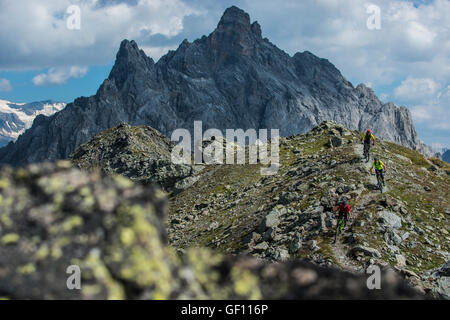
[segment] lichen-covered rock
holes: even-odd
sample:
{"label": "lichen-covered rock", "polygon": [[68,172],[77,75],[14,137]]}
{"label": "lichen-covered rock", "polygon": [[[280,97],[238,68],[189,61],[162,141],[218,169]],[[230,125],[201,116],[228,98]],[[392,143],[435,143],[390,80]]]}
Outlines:
{"label": "lichen-covered rock", "polygon": [[[358,276],[332,269],[327,269],[305,262],[288,262],[277,264],[268,264],[246,256],[224,256],[207,249],[188,249],[179,256],[166,245],[166,233],[163,226],[166,199],[163,192],[151,186],[145,187],[120,176],[104,176],[96,171],[87,173],[71,167],[69,161],[55,164],[34,165],[16,170],[7,167],[0,170],[0,291],[2,296],[12,299],[243,299],[388,298],[417,298],[421,297],[399,278],[382,273],[382,290],[367,290],[365,275]],[[67,285],[67,266],[78,265],[81,271],[81,290],[68,290]]]}
{"label": "lichen-covered rock", "polygon": [[[172,257],[164,247],[166,235],[162,222],[166,201],[164,193],[151,187],[145,188],[121,176],[103,177],[96,171],[88,175],[70,167],[70,162],[60,162],[56,164],[31,165],[27,168],[15,171],[5,167],[0,174],[0,291],[12,298],[84,298],[88,299],[103,298],[125,298],[129,288],[152,287],[152,297],[169,297]],[[83,278],[81,291],[68,290],[66,284],[66,268],[72,265],[80,266]]]}

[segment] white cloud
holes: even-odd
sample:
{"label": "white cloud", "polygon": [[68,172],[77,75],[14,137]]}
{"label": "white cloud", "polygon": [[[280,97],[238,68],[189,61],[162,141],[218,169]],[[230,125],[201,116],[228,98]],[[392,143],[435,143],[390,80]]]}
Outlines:
{"label": "white cloud", "polygon": [[431,146],[435,151],[440,152],[443,150],[441,149],[448,147],[445,144],[437,142],[433,143],[432,142]]}
{"label": "white cloud", "polygon": [[406,80],[402,81],[400,86],[395,89],[394,92],[395,97],[404,101],[423,101],[423,99],[428,99],[436,95],[436,94],[441,87],[442,86],[431,78],[407,78]]}
{"label": "white cloud", "polygon": [[390,96],[390,95],[386,93],[383,93],[379,95],[380,100],[384,102],[387,102]]}
{"label": "white cloud", "polygon": [[164,55],[170,50],[174,50],[178,47],[176,46],[161,46],[153,47],[141,46],[141,49],[149,56],[156,60],[160,58],[160,57]]}
{"label": "white cloud", "polygon": [[10,91],[12,90],[12,86],[9,80],[4,78],[0,78],[0,92],[5,92]]}
{"label": "white cloud", "polygon": [[416,106],[412,108],[411,107],[411,112],[413,116],[413,117],[416,121],[417,122],[424,122],[422,121],[431,119],[431,107],[429,106]]}
{"label": "white cloud", "polygon": [[[233,3],[247,11],[253,20],[258,20],[262,26],[264,35],[281,48],[291,54],[300,51],[308,50],[333,62],[349,80],[365,83],[370,81],[374,87],[390,84],[407,77],[422,78],[435,78],[441,82],[450,76],[450,20],[447,15],[450,10],[450,0],[437,0],[415,7],[412,2],[401,0],[349,0],[345,1],[327,0],[280,1],[266,0],[253,1],[247,0],[226,1],[182,0],[134,0],[135,4],[127,4],[122,1],[110,1],[108,6],[99,5],[108,1],[96,0],[44,0],[40,1],[16,0],[2,0],[0,6],[0,20],[2,24],[0,31],[0,69],[45,68],[59,66],[105,64],[111,63],[122,39],[135,39],[139,45],[151,49],[146,51],[155,59],[181,42],[161,43],[152,43],[152,35],[159,34],[170,37],[182,34],[191,40],[212,31],[225,8]],[[79,4],[81,8],[81,30],[67,30],[65,11],[70,4]],[[381,8],[381,30],[368,30],[366,23],[369,16],[365,8],[370,1]],[[186,19],[190,23],[189,30],[185,30]],[[194,14],[197,21],[192,22]]]}
{"label": "white cloud", "polygon": [[[39,1],[19,0],[0,0],[0,19],[1,23],[0,34],[0,70],[23,70],[80,65],[108,64],[113,60],[121,42],[124,38],[136,40],[139,44],[146,37],[156,34],[160,34],[169,37],[179,34],[183,29],[183,18],[196,12],[180,0],[137,0],[127,4],[122,1],[76,0],[43,0]],[[70,5],[78,5],[81,10],[81,30],[68,30],[67,21],[70,15],[66,11]]]}
{"label": "white cloud", "polygon": [[243,7],[250,13],[251,17],[261,23],[264,35],[281,48],[292,54],[298,51],[308,50],[321,57],[328,58],[346,77],[359,83],[371,82],[374,87],[390,85],[401,79],[409,77],[420,78],[434,78],[441,83],[450,77],[450,20],[447,15],[450,10],[450,0],[437,0],[415,7],[412,2],[401,0],[377,0],[369,1],[379,6],[381,10],[381,30],[369,30],[365,24],[370,15],[366,12],[367,0],[353,0],[341,1],[329,0],[279,1],[265,0],[255,1],[245,0]]}
{"label": "white cloud", "polygon": [[433,130],[439,130],[446,131],[450,130],[450,86],[448,86],[441,90],[432,98],[422,104],[412,107],[411,111],[415,122],[421,125],[425,125],[426,128]]}
{"label": "white cloud", "polygon": [[34,77],[32,81],[35,85],[39,86],[48,85],[59,85],[67,83],[68,80],[72,78],[82,78],[87,74],[88,68],[86,67],[71,66],[66,68],[50,68],[47,73],[43,73],[38,75]]}

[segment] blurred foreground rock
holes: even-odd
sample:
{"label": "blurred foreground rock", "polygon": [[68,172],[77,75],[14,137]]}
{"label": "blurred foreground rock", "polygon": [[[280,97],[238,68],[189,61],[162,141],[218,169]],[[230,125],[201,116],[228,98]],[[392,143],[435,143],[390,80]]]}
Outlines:
{"label": "blurred foreground rock", "polygon": [[[222,256],[209,249],[190,249],[177,255],[167,244],[163,220],[166,213],[166,196],[159,189],[134,183],[128,179],[120,176],[103,176],[100,172],[85,173],[70,167],[70,162],[59,162],[55,164],[34,165],[16,170],[7,167],[0,170],[0,296],[11,299],[358,299],[398,299],[423,298],[392,271],[385,271],[382,275],[381,290],[367,290],[365,276],[358,276],[332,269],[325,269],[306,262],[291,262],[268,264],[246,256]],[[69,290],[66,283],[69,276],[65,271],[69,265],[78,265],[81,269],[81,290]]]}

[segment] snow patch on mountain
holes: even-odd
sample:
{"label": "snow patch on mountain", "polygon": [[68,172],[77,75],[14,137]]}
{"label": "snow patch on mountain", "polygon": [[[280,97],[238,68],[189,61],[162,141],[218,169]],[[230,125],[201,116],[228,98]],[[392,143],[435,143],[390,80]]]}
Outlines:
{"label": "snow patch on mountain", "polygon": [[28,103],[16,103],[0,99],[0,146],[3,146],[7,144],[11,141],[15,141],[25,130],[31,127],[35,118],[39,115],[50,116],[57,112],[62,110],[66,105],[66,103],[51,101],[52,100]]}

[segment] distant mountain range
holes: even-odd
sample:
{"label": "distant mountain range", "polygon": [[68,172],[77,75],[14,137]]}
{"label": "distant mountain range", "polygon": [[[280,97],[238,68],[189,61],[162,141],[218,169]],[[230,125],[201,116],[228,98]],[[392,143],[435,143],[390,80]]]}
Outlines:
{"label": "distant mountain range", "polygon": [[203,129],[279,129],[282,137],[307,132],[325,120],[333,120],[351,129],[364,130],[371,127],[377,137],[394,142],[425,153],[428,149],[418,138],[410,112],[407,108],[381,102],[371,89],[362,84],[355,87],[341,75],[340,71],[326,59],[322,59],[307,51],[290,56],[262,36],[261,27],[256,21],[252,23],[248,14],[234,5],[225,11],[216,29],[210,34],[192,42],[184,40],[176,51],[170,51],[156,63],[139,48],[136,42],[125,40],[121,43],[113,68],[94,96],[78,98],[63,110],[50,117],[38,117],[31,128],[14,143],[0,150],[0,163],[19,165],[34,162],[67,158],[80,145],[88,141],[98,133],[122,123],[133,125],[148,125],[168,136],[176,129],[181,128],[193,131],[193,122],[198,120],[203,122]]}
{"label": "distant mountain range", "polygon": [[442,158],[442,160],[448,163],[450,163],[450,150],[448,149],[443,153]]}
{"label": "distant mountain range", "polygon": [[25,130],[31,127],[35,117],[39,115],[50,116],[57,112],[62,110],[66,105],[65,103],[50,101],[52,100],[38,102],[26,103],[16,103],[4,100],[0,100],[0,146],[5,146],[11,141],[15,141]]}

